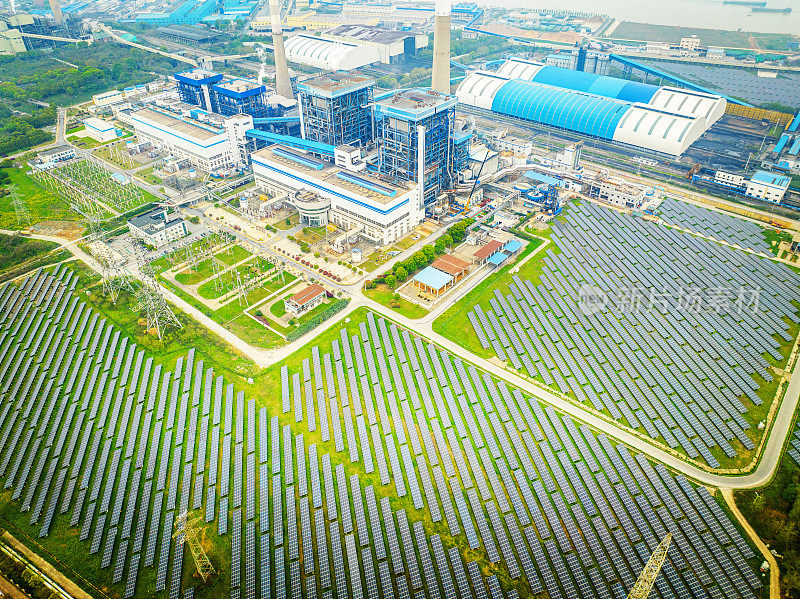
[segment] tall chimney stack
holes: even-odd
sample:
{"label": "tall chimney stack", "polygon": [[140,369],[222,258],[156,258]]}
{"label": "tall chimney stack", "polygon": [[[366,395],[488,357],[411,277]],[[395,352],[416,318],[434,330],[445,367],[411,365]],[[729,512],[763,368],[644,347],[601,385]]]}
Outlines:
{"label": "tall chimney stack", "polygon": [[294,96],[290,81],[287,63],[286,59],[280,11],[281,5],[279,0],[270,0],[270,12],[276,76],[276,93],[286,98],[293,98]]}
{"label": "tall chimney stack", "polygon": [[450,0],[436,0],[435,8],[433,61],[431,89],[442,93],[450,94],[450,37],[451,17]]}
{"label": "tall chimney stack", "polygon": [[58,0],[49,0],[49,4],[51,9],[54,21],[57,25],[61,25],[63,22],[63,14],[60,8]]}

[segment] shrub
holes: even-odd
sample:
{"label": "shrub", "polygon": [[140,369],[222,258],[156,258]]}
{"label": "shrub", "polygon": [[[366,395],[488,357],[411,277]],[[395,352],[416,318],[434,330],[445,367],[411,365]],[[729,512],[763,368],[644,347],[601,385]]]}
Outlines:
{"label": "shrub", "polygon": [[392,289],[395,287],[397,281],[395,275],[391,274],[385,277],[385,282],[388,287]]}

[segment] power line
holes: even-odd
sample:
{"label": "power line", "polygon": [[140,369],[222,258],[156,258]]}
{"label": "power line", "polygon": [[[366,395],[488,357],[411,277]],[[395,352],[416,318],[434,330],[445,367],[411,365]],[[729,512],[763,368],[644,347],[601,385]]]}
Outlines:
{"label": "power line", "polygon": [[21,225],[24,221],[26,225],[30,225],[31,221],[31,217],[24,199],[20,196],[16,185],[13,185],[9,188],[12,202],[15,212],[18,225]]}

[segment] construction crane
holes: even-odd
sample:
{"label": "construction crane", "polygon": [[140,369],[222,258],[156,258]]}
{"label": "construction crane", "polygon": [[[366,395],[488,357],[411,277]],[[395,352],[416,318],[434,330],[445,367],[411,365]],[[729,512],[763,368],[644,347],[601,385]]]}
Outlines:
{"label": "construction crane", "polygon": [[465,202],[464,207],[461,213],[464,214],[468,211],[470,206],[472,197],[474,193],[484,166],[489,156],[490,152],[487,147],[484,156],[472,186],[470,193]]}
{"label": "construction crane", "polygon": [[700,164],[696,163],[692,165],[692,166],[685,176],[686,179],[692,179],[694,175],[698,173],[699,172],[701,168]]}
{"label": "construction crane", "polygon": [[215,573],[215,571],[202,545],[205,535],[205,530],[202,524],[202,518],[195,518],[190,520],[188,512],[183,512],[176,519],[176,531],[173,536],[178,543],[188,542],[196,567],[198,575],[202,578],[204,582]]}
{"label": "construction crane", "polygon": [[649,559],[644,569],[634,585],[627,598],[628,599],[647,599],[665,560],[672,537],[671,533],[667,533]]}

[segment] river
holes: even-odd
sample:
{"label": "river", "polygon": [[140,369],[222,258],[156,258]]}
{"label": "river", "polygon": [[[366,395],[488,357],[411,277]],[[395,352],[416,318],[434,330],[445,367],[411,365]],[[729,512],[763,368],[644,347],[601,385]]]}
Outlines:
{"label": "river", "polygon": [[632,0],[604,0],[600,2],[596,0],[482,0],[481,3],[512,8],[526,6],[531,8],[562,9],[591,12],[603,14],[623,20],[645,23],[730,30],[739,30],[772,33],[800,33],[800,0],[768,0],[767,6],[779,8],[792,7],[793,11],[789,14],[775,13],[751,13],[750,7],[723,4],[722,0],[658,0],[652,1]]}

